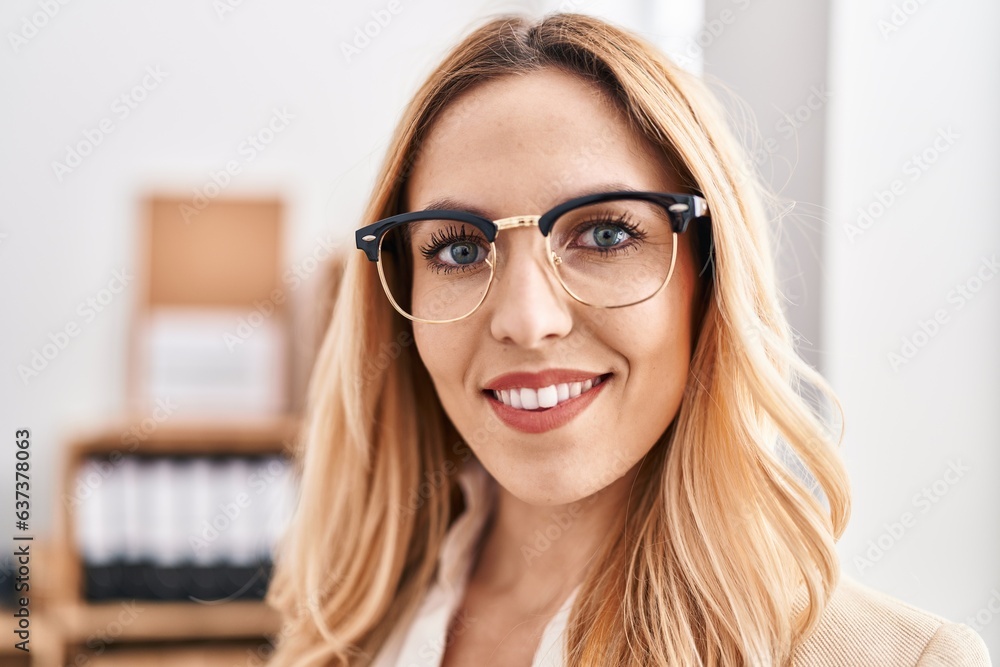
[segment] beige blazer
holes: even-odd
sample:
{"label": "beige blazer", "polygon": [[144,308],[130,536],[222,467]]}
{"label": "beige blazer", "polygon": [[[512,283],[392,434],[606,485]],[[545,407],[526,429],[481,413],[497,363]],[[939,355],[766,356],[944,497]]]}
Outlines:
{"label": "beige blazer", "polygon": [[[865,586],[841,572],[840,579],[817,627],[793,655],[790,667],[992,667],[984,641],[969,626],[952,622]],[[457,478],[465,499],[465,509],[450,528],[442,545],[436,579],[413,620],[396,628],[373,662],[373,667],[439,667],[446,645],[446,631],[459,606],[478,538],[496,498],[496,483],[473,456],[461,469]],[[564,632],[578,586],[547,625],[532,661],[532,667],[568,667],[563,653]],[[801,611],[807,600],[807,590],[803,584],[796,600],[796,611]]]}
{"label": "beige blazer", "polygon": [[843,574],[816,629],[794,654],[793,664],[797,667],[915,667],[991,667],[991,661],[984,641],[971,627],[945,619],[866,586]]}

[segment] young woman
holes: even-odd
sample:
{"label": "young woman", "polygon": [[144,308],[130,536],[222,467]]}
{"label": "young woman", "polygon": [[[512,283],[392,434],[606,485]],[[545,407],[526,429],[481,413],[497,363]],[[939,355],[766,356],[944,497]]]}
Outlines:
{"label": "young woman", "polygon": [[822,378],[796,356],[776,286],[764,194],[705,86],[637,37],[590,16],[559,14],[536,22],[509,16],[484,24],[449,54],[405,110],[357,236],[311,384],[302,460],[301,500],[272,584],[271,599],[287,616],[273,665],[986,665],[985,643],[971,630],[842,578],[834,546],[849,516],[849,485],[824,406],[840,407]]}

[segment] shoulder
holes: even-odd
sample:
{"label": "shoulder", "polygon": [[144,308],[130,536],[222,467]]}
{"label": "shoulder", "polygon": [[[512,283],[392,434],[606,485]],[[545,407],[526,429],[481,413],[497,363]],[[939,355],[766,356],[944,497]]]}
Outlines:
{"label": "shoulder", "polygon": [[793,665],[805,667],[822,667],[838,665],[877,665],[887,667],[991,667],[985,641],[968,625],[953,622],[866,586],[843,574],[817,627],[796,650],[793,657]]}

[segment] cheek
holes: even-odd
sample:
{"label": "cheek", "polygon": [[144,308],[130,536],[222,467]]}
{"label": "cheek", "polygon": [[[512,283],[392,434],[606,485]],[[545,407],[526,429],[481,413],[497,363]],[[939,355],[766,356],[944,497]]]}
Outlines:
{"label": "cheek", "polygon": [[426,368],[439,394],[445,394],[460,390],[465,371],[468,367],[468,356],[462,351],[470,349],[462,337],[456,334],[454,323],[447,325],[438,325],[413,322],[414,342],[420,359]]}
{"label": "cheek", "polygon": [[627,357],[635,357],[634,362],[641,361],[645,363],[659,359],[675,361],[680,358],[689,358],[691,337],[690,325],[691,321],[691,304],[681,295],[672,293],[661,298],[654,298],[649,301],[629,308],[622,312],[623,317],[615,318],[615,325],[608,328],[613,331],[618,348]]}
{"label": "cheek", "polygon": [[664,402],[663,408],[673,405],[683,393],[689,370],[691,346],[690,307],[682,298],[669,298],[657,299],[635,306],[628,315],[617,320],[614,325],[606,330],[614,336],[606,342],[622,355],[627,365],[628,375],[627,391],[637,398],[635,404],[648,406],[649,397],[656,396]]}
{"label": "cheek", "polygon": [[434,326],[414,321],[413,325],[414,341],[419,357],[433,379],[440,373],[439,362],[439,355],[437,351],[441,349],[440,333],[435,331]]}

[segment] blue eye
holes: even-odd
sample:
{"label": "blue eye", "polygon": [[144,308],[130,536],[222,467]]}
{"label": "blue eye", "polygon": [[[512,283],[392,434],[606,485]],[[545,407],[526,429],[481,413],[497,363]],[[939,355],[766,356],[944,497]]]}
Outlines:
{"label": "blue eye", "polygon": [[475,230],[470,233],[463,224],[460,231],[453,226],[443,229],[436,230],[426,245],[420,247],[420,253],[428,263],[428,267],[439,272],[449,273],[453,271],[472,269],[480,266],[489,253],[488,241]]}
{"label": "blue eye", "polygon": [[626,249],[632,246],[629,242],[640,242],[648,236],[635,224],[629,221],[628,216],[624,214],[613,218],[603,214],[598,218],[576,224],[572,231],[567,231],[565,240],[559,242],[563,247],[592,250],[604,254],[611,253]]}
{"label": "blue eye", "polygon": [[620,226],[612,224],[602,224],[593,227],[593,238],[598,247],[607,248],[613,247],[619,243],[625,240],[628,235]]}
{"label": "blue eye", "polygon": [[469,242],[456,242],[448,246],[450,256],[458,265],[470,264],[475,261],[478,254],[479,248],[477,244]]}

